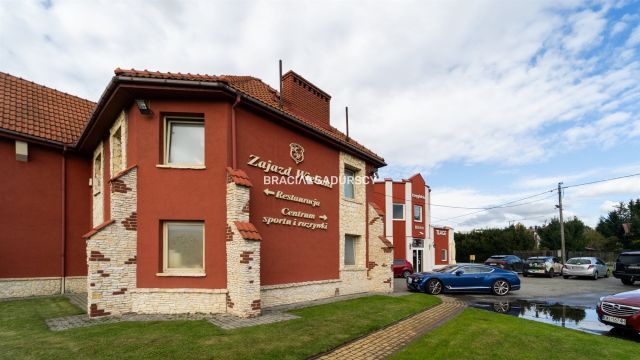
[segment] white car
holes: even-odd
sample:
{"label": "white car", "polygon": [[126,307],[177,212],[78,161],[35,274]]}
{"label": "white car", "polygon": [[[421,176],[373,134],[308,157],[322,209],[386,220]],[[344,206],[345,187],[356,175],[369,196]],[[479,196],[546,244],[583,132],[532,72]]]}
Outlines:
{"label": "white car", "polygon": [[609,273],[608,266],[601,260],[595,257],[578,257],[569,259],[563,267],[562,273],[565,280],[572,276],[581,277],[590,277],[596,280],[601,277],[608,277]]}

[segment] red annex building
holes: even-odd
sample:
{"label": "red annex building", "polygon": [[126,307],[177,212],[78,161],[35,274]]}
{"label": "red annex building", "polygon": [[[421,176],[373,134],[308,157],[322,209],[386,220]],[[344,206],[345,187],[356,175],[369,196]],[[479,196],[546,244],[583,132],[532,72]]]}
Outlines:
{"label": "red annex building", "polygon": [[[353,181],[356,177],[369,177],[385,164],[382,158],[329,125],[330,96],[292,70],[282,77],[282,94],[254,77],[195,75],[118,69],[96,104],[3,73],[1,78],[0,167],[5,170],[0,195],[5,232],[0,240],[0,297],[58,293],[64,289],[88,293],[88,313],[95,317],[129,312],[150,313],[226,312],[242,316],[260,315],[262,307],[367,291],[392,292],[393,245],[385,236],[385,212],[373,203],[374,185]],[[351,179],[336,184],[332,179]]]}
{"label": "red annex building", "polygon": [[431,223],[431,190],[420,173],[416,174],[408,179],[397,181],[388,178],[374,184],[374,202],[388,214],[386,219],[385,236],[394,246],[394,258],[406,260],[412,264],[415,272],[429,271],[442,266],[455,263],[455,246],[452,229],[448,227],[434,227]]}

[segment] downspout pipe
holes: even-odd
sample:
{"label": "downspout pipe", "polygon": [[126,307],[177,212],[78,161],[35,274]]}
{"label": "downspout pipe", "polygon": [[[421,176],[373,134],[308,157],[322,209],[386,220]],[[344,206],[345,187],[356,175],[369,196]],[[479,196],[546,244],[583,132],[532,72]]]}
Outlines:
{"label": "downspout pipe", "polygon": [[241,96],[237,93],[236,99],[234,103],[231,108],[231,134],[232,140],[231,138],[232,146],[232,168],[237,170],[237,133],[236,118],[235,107],[239,104],[241,100]]}
{"label": "downspout pipe", "polygon": [[61,203],[62,220],[61,233],[61,280],[60,293],[64,295],[66,286],[65,282],[66,270],[66,230],[67,226],[66,203],[66,164],[67,146],[64,144],[62,152],[61,179],[62,194]]}

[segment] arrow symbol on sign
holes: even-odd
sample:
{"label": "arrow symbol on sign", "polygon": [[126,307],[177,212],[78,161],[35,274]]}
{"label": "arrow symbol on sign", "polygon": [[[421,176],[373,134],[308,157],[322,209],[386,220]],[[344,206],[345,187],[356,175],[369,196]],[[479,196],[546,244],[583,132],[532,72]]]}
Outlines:
{"label": "arrow symbol on sign", "polygon": [[264,192],[267,196],[274,195],[275,193],[275,192],[270,190],[267,188],[265,188]]}
{"label": "arrow symbol on sign", "polygon": [[325,215],[320,215],[319,218],[320,219],[324,221],[325,221],[329,218]]}

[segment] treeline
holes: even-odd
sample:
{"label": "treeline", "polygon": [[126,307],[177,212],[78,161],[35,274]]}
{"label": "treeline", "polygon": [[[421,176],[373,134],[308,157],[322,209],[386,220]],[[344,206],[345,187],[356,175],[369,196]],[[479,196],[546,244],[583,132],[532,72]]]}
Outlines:
{"label": "treeline", "polygon": [[[605,216],[601,217],[595,229],[589,227],[576,217],[564,221],[565,243],[567,251],[597,250],[604,251],[615,251],[640,249],[640,199],[620,204]],[[559,218],[553,218],[549,223],[532,229],[528,229],[519,224],[500,229],[490,229],[476,230],[466,233],[455,232],[457,261],[464,262],[469,261],[469,255],[476,255],[476,262],[482,262],[491,255],[502,254],[509,254],[519,250],[536,250],[536,233],[539,238],[538,249],[551,250],[561,249],[560,228]]]}
{"label": "treeline", "polygon": [[475,262],[484,262],[490,255],[505,254],[509,254],[516,250],[527,250],[534,249],[536,243],[533,231],[529,231],[527,228],[520,224],[516,224],[502,229],[490,229],[476,230],[466,233],[462,233],[456,232],[454,236],[456,247],[456,260],[459,262],[469,262],[469,255],[476,255]]}

